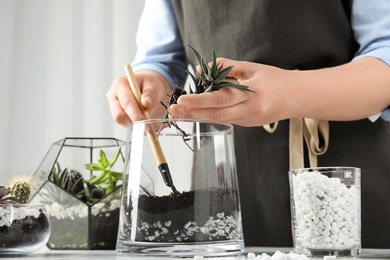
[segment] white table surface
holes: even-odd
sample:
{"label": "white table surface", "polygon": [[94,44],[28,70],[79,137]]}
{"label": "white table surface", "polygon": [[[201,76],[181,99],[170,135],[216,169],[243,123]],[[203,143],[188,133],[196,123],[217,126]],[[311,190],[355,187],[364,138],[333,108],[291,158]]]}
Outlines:
{"label": "white table surface", "polygon": [[[160,259],[170,259],[172,258],[157,257],[159,258],[143,257],[123,256],[117,255],[115,250],[51,250],[45,247],[40,250],[31,254],[24,256],[12,257],[7,257],[7,259],[17,260],[18,259],[33,259],[37,260],[44,259],[93,259],[118,260],[131,259],[137,260]],[[247,259],[247,253],[250,252],[257,254],[266,253],[271,255],[278,250],[282,252],[287,253],[291,251],[291,248],[257,247],[248,247],[242,255],[236,257],[232,257],[206,258],[209,259],[227,260],[229,259],[233,260],[242,259]],[[390,259],[390,249],[362,249],[362,255],[358,258],[343,258],[339,257],[336,259],[364,259],[371,260],[386,259]],[[0,260],[5,258],[0,256]],[[313,258],[316,259],[324,259],[322,258]],[[186,259],[192,259],[191,257]],[[179,258],[173,258],[176,259],[181,259]]]}

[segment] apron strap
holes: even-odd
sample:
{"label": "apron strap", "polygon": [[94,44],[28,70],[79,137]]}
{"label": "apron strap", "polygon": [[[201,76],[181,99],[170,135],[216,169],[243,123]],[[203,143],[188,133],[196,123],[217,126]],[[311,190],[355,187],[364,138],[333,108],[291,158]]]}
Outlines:
{"label": "apron strap", "polygon": [[[317,167],[317,156],[325,153],[328,148],[329,142],[329,123],[328,121],[305,118],[291,118],[289,126],[289,170],[293,169],[304,168],[304,158],[303,139],[304,137],[309,153],[309,157],[310,167]],[[265,131],[272,133],[276,130],[277,122],[273,126],[275,127],[264,126]],[[296,244],[294,234],[292,237],[294,246]],[[323,140],[323,144],[321,147],[319,135]],[[294,233],[293,222],[291,225],[293,235]],[[292,208],[291,201],[290,199],[290,207]],[[291,215],[291,221],[294,219]]]}
{"label": "apron strap", "polygon": [[266,131],[270,133],[274,133],[277,128],[278,124],[278,120],[277,122],[275,122],[271,124],[264,125],[263,127]]}
{"label": "apron strap", "polygon": [[[304,158],[303,139],[305,139],[309,154],[309,159],[310,167],[317,167],[317,156],[323,154],[327,151],[329,144],[329,122],[325,120],[321,120],[306,118],[294,118],[290,119],[289,132],[289,167],[290,169],[304,168]],[[264,125],[264,129],[270,133],[272,133],[276,130],[277,126],[277,122],[275,122],[273,126],[269,125]],[[321,138],[323,140],[323,144],[320,143]]]}
{"label": "apron strap", "polygon": [[[305,118],[303,120],[303,133],[309,153],[309,161],[311,167],[317,167],[317,156],[323,154],[327,151],[329,143],[329,123],[328,121]],[[321,147],[320,140],[320,136],[323,140],[323,144]]]}

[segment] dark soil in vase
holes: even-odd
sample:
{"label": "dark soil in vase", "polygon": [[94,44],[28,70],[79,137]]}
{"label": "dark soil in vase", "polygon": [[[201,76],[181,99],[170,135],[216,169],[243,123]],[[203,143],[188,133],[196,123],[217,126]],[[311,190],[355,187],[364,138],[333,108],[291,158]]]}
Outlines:
{"label": "dark soil in vase", "polygon": [[119,208],[116,209],[87,217],[79,217],[60,219],[53,217],[50,218],[52,229],[51,236],[47,245],[51,249],[57,249],[61,250],[68,249],[70,250],[75,249],[86,249],[107,250],[105,249],[113,250],[116,246],[118,228],[119,212]]}
{"label": "dark soil in vase", "polygon": [[[238,195],[236,191],[231,189],[221,189],[213,188],[211,189],[206,189],[183,192],[177,195],[159,196],[140,195],[138,202],[138,206],[136,234],[136,241],[143,242],[185,242],[218,241],[229,240],[237,238],[240,234],[239,230],[241,226],[240,220]],[[127,223],[131,223],[131,209],[126,210]],[[129,235],[131,231],[131,226],[124,226]]]}
{"label": "dark soil in vase", "polygon": [[32,216],[27,216],[23,219],[13,220],[10,226],[4,225],[0,227],[0,240],[1,250],[8,251],[12,251],[12,249],[20,249],[21,253],[23,248],[33,247],[46,239],[50,231],[49,221],[46,215],[42,212],[40,212],[38,217]]}

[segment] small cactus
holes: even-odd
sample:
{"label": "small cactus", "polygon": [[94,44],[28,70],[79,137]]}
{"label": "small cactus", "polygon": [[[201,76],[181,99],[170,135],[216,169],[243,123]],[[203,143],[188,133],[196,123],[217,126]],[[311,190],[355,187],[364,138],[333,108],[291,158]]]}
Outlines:
{"label": "small cactus", "polygon": [[30,195],[32,194],[34,186],[34,183],[31,175],[27,174],[16,174],[18,175],[14,175],[10,182],[9,188],[10,187],[11,188],[11,192],[10,196],[17,199],[21,204],[25,204],[29,202]]}
{"label": "small cactus", "polygon": [[20,181],[16,181],[13,185],[11,189],[12,191],[11,195],[16,198],[22,203],[24,204],[28,202],[31,192],[31,185],[29,181],[26,181],[22,180]]}
{"label": "small cactus", "polygon": [[18,204],[22,203],[15,197],[7,196],[11,194],[11,189],[9,187],[1,186],[0,187],[0,204]]}

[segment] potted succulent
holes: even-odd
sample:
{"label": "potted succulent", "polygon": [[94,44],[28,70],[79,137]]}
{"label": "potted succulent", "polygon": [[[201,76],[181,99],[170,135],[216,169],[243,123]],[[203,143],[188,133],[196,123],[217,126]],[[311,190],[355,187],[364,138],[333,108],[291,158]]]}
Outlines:
{"label": "potted succulent", "polygon": [[48,218],[43,205],[37,205],[25,204],[28,202],[31,192],[32,184],[29,178],[17,178],[11,185],[10,187],[0,186],[0,255],[24,255],[36,251],[46,244],[50,235],[50,227]]}
{"label": "potted succulent", "polygon": [[115,249],[118,226],[122,179],[123,163],[122,147],[125,142],[112,138],[65,138],[53,144],[33,177],[40,187],[33,196],[32,201],[44,204],[51,221],[52,233],[47,245],[51,249]]}

